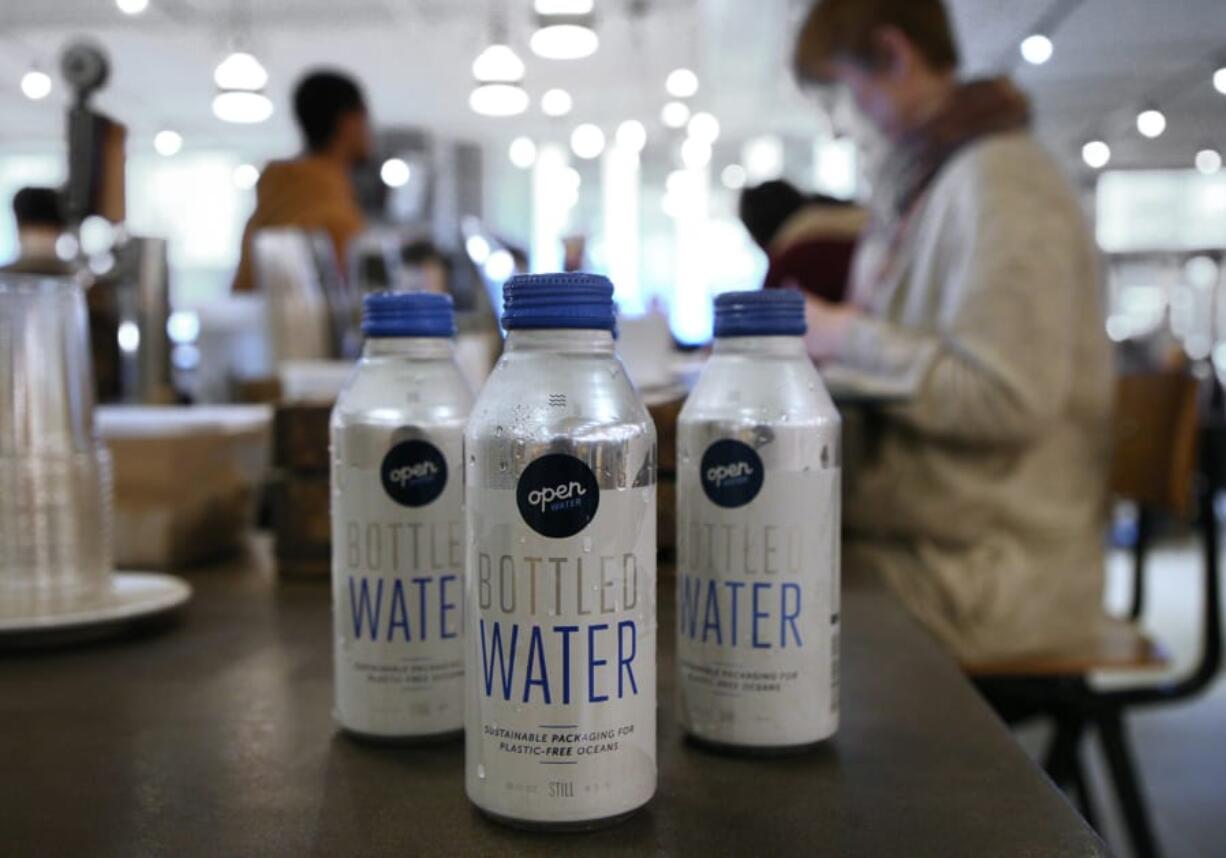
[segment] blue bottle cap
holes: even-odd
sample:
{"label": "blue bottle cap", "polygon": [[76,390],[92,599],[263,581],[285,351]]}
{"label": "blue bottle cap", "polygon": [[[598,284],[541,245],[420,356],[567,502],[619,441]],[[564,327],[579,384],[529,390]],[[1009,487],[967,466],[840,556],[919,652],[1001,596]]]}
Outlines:
{"label": "blue bottle cap", "polygon": [[404,337],[453,337],[456,332],[452,299],[449,295],[423,292],[380,292],[367,295],[364,300],[362,329],[365,336],[375,338]]}
{"label": "blue bottle cap", "polygon": [[504,285],[504,309],[502,324],[505,329],[546,329],[557,328],[606,330],[614,332],[616,328],[612,283],[605,276],[583,273],[516,275]]}
{"label": "blue bottle cap", "polygon": [[774,289],[770,290],[740,291],[723,293],[715,298],[714,333],[716,337],[757,336],[800,336],[806,332],[803,297],[800,292],[790,289]]}

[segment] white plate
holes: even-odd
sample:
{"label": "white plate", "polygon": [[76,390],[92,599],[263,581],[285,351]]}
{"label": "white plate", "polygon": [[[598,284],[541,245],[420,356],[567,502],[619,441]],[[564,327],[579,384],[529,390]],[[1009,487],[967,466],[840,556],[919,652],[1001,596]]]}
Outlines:
{"label": "white plate", "polygon": [[34,633],[74,630],[135,620],[171,610],[187,602],[192,594],[192,588],[185,581],[173,576],[157,573],[120,572],[112,575],[110,592],[88,605],[77,605],[65,610],[31,616],[9,617],[0,612],[0,636],[4,637]]}

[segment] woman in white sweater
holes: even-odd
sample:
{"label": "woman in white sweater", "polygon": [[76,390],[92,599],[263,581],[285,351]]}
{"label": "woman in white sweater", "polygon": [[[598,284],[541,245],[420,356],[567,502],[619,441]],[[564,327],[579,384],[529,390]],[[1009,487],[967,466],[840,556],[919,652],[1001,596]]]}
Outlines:
{"label": "woman in white sweater", "polygon": [[809,14],[797,47],[797,69],[802,78],[843,86],[858,113],[882,134],[889,149],[874,191],[873,222],[857,253],[850,305],[809,304],[811,354],[869,381],[887,380],[907,396],[849,425],[849,448],[859,452],[848,464],[845,568],[878,570],[896,589],[913,613],[967,662],[1077,648],[1093,638],[1102,626],[1102,528],[1105,518],[1112,387],[1111,356],[1103,325],[1096,253],[1075,194],[1059,170],[1030,134],[1027,100],[1005,79],[960,84],[956,79],[957,51],[941,0],[820,0]]}

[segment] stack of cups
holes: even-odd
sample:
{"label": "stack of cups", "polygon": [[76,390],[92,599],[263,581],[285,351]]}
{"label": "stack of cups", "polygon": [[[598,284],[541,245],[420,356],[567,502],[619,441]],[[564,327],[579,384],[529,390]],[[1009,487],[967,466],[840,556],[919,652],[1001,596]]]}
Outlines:
{"label": "stack of cups", "polygon": [[93,604],[109,589],[111,569],[111,471],[109,454],[94,434],[92,376],[86,308],[82,289],[73,280],[0,274],[0,487],[0,619],[15,619],[62,613]]}

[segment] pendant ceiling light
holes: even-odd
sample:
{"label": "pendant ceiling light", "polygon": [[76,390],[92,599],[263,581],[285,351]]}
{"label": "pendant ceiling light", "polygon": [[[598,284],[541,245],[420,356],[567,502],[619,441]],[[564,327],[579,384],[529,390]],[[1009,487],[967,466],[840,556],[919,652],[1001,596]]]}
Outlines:
{"label": "pendant ceiling light", "polygon": [[595,16],[593,10],[593,0],[537,0],[534,4],[537,28],[530,38],[530,48],[536,55],[546,59],[563,60],[582,59],[595,53],[599,46],[599,39],[595,29]]}
{"label": "pendant ceiling light", "polygon": [[273,114],[273,104],[263,90],[268,80],[268,73],[256,57],[245,51],[235,51],[222,60],[214,70],[214,82],[218,89],[212,104],[214,115],[223,121],[241,124],[253,124],[265,121]]}
{"label": "pendant ceiling light", "polygon": [[529,98],[522,85],[525,69],[524,63],[508,45],[497,41],[485,49],[473,62],[472,71],[476,84],[469,97],[470,108],[476,113],[487,116],[500,117],[517,115],[524,112],[529,104]]}

